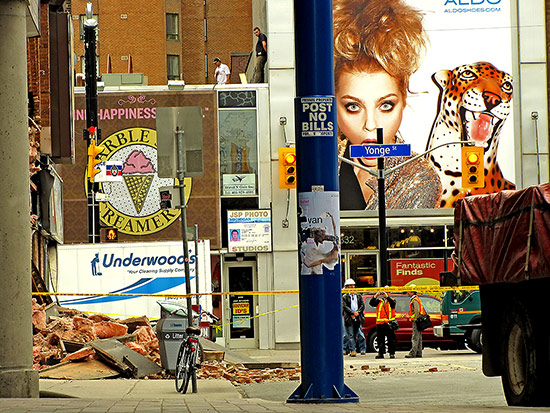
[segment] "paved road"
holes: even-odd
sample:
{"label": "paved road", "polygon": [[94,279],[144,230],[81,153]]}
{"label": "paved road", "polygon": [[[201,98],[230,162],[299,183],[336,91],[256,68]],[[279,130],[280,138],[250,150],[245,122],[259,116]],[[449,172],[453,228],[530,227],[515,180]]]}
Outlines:
{"label": "paved road", "polygon": [[[397,405],[407,404],[445,406],[507,406],[499,378],[489,378],[484,376],[481,369],[481,356],[468,350],[454,351],[444,351],[425,349],[423,359],[404,359],[406,352],[398,352],[396,359],[375,360],[373,353],[353,358],[345,357],[345,383],[358,394],[361,403]],[[240,386],[247,397],[276,401],[281,400],[282,395],[290,395],[297,387],[297,382],[279,382],[267,384],[249,384]],[[390,372],[381,372],[380,365],[390,368]],[[366,365],[369,369],[363,370]]]}
{"label": "paved road", "polygon": [[[360,396],[360,403],[314,404],[284,403],[300,382],[265,382],[261,384],[234,386],[226,380],[199,380],[199,393],[182,395],[175,392],[173,380],[134,380],[118,379],[96,380],[40,380],[41,393],[49,398],[31,399],[0,399],[0,412],[42,413],[51,412],[77,412],[81,413],[116,412],[160,412],[164,413],[181,412],[297,412],[328,413],[357,411],[378,413],[382,412],[415,413],[433,412],[462,413],[550,412],[548,408],[514,408],[506,406],[499,379],[483,377],[481,370],[481,356],[468,351],[442,351],[425,349],[423,359],[404,359],[405,352],[398,352],[396,360],[375,360],[373,354],[345,359],[345,382]],[[241,353],[260,361],[298,361],[300,352],[285,350],[249,350]],[[380,365],[390,368],[389,372],[380,372]]]}

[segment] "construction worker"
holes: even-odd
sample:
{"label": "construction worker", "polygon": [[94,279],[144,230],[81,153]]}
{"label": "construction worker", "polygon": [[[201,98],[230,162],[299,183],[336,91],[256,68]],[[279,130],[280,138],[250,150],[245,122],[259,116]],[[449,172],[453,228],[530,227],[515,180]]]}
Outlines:
{"label": "construction worker", "polygon": [[[360,294],[351,291],[343,295],[342,300],[344,323],[346,334],[348,339],[350,354],[349,352],[350,357],[356,357],[358,350],[363,355],[366,353],[366,340],[362,328],[364,321],[364,302],[361,294]],[[344,289],[351,289],[355,288],[355,282],[352,278],[345,280]]]}
{"label": "construction worker", "polygon": [[[417,291],[408,291],[407,294],[410,298],[409,310],[408,317],[412,324],[413,333],[411,339],[412,347],[409,353],[404,358],[422,358],[422,332],[417,328],[416,320],[420,314],[426,314],[426,312],[419,297],[417,295]],[[415,285],[411,283],[410,287],[415,287]]]}
{"label": "construction worker", "polygon": [[379,359],[383,359],[386,351],[386,338],[387,336],[388,352],[391,358],[395,358],[395,346],[396,340],[394,331],[390,326],[390,321],[395,320],[395,308],[396,304],[395,300],[388,295],[388,293],[379,291],[373,296],[369,302],[371,306],[376,308],[376,328],[378,348],[378,355],[374,358]]}

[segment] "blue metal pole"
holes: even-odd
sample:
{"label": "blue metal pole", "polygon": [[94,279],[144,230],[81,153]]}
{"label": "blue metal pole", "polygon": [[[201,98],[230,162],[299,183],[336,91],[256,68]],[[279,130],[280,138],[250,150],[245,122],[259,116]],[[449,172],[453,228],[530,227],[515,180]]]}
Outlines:
{"label": "blue metal pole", "polygon": [[318,403],[323,402],[359,402],[359,397],[344,384],[343,375],[342,308],[340,254],[339,199],[336,112],[334,89],[332,7],[332,0],[295,0],[296,99],[295,104],[296,126],[297,176],[300,271],[299,284],[302,382],[286,402]]}

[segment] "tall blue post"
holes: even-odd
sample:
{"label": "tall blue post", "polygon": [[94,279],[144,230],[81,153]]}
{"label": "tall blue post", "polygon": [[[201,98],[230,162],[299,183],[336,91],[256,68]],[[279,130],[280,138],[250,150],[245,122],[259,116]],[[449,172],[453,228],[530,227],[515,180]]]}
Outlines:
{"label": "tall blue post", "polygon": [[296,99],[295,104],[296,126],[298,220],[300,267],[299,285],[302,382],[286,402],[359,402],[359,397],[344,384],[343,375],[342,310],[340,253],[339,198],[336,111],[334,92],[332,0],[295,0]]}

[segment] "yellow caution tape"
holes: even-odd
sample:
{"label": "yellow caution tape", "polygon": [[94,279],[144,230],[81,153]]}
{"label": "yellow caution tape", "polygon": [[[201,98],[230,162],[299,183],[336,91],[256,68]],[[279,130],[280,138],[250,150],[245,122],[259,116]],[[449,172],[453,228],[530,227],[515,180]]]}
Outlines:
{"label": "yellow caution tape", "polygon": [[[258,318],[262,316],[277,313],[277,312],[299,307],[298,303],[295,305],[291,306],[271,311],[255,315],[247,318],[239,319],[239,322],[241,322],[254,319],[254,318]],[[216,331],[221,331],[221,329],[225,326],[227,326],[233,324],[233,321],[228,323],[218,325],[216,324],[212,324],[210,325],[216,329]]]}
{"label": "yellow caution tape", "polygon": [[[284,295],[299,294],[299,290],[279,290],[277,291],[253,291],[231,292],[198,293],[184,294],[122,294],[100,293],[66,293],[32,292],[32,295],[41,296],[45,295],[74,296],[114,296],[137,297],[181,298],[197,296],[205,296],[210,295],[214,296],[233,295]],[[478,290],[479,286],[465,286],[443,287],[435,285],[411,286],[381,287],[353,288],[342,289],[342,293],[350,292],[363,293],[374,293],[380,291],[391,293],[413,291],[427,293],[439,293],[449,291],[471,291]],[[245,321],[286,310],[299,307],[299,304],[262,313],[246,318],[239,319],[239,323]],[[217,331],[221,331],[223,327],[233,324],[233,322],[222,324],[211,324]],[[87,310],[86,313],[94,313]],[[105,314],[103,313],[95,313],[96,314]]]}
{"label": "yellow caution tape", "polygon": [[[44,295],[63,296],[109,296],[132,297],[148,297],[171,298],[183,298],[199,296],[221,296],[242,295],[251,296],[274,295],[290,295],[299,294],[299,290],[277,290],[275,291],[246,291],[224,292],[213,292],[209,293],[203,292],[198,293],[182,294],[125,294],[103,293],[47,292],[32,292],[32,295],[40,296]],[[432,292],[439,293],[449,291],[471,291],[478,290],[479,286],[463,286],[443,287],[435,285],[425,285],[421,286],[370,287],[362,288],[347,288],[342,290],[342,293],[352,292],[361,293],[377,292],[380,291],[389,293],[414,291],[423,293]]]}

